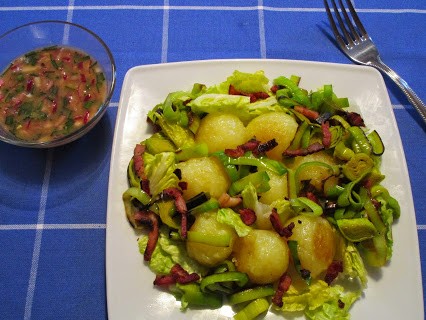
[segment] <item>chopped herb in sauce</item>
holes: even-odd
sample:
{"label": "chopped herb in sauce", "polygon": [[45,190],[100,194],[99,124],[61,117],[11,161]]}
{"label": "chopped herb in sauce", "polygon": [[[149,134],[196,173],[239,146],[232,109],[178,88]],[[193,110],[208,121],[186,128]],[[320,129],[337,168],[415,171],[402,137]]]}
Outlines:
{"label": "chopped herb in sauce", "polygon": [[18,138],[29,141],[48,141],[68,134],[83,126],[95,115],[105,99],[107,88],[104,74],[97,62],[90,55],[75,49],[67,47],[52,46],[29,52],[13,61],[0,76],[0,125],[4,127]]}

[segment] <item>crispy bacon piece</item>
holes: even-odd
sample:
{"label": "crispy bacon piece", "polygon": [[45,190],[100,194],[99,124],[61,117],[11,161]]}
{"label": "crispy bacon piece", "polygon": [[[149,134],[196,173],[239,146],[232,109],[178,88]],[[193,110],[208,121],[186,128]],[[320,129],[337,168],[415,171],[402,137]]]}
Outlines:
{"label": "crispy bacon piece", "polygon": [[184,239],[187,237],[188,219],[187,214],[188,216],[186,203],[185,201],[180,190],[176,188],[168,188],[163,190],[163,194],[164,196],[173,198],[174,200],[177,211],[181,214],[181,235]]}
{"label": "crispy bacon piece", "polygon": [[180,190],[185,190],[187,189],[188,183],[185,181],[181,181],[177,183],[179,184],[177,185],[182,189]]}
{"label": "crispy bacon piece", "polygon": [[353,126],[358,126],[363,127],[365,126],[364,121],[360,114],[359,114],[355,112],[348,112],[346,115],[346,120]]}
{"label": "crispy bacon piece", "polygon": [[278,144],[275,139],[272,139],[264,143],[260,143],[257,147],[257,148],[253,153],[256,155],[258,155],[266,152],[271,150],[277,146],[278,146]]}
{"label": "crispy bacon piece", "polygon": [[308,191],[307,193],[306,191],[306,197],[310,200],[314,202],[319,204],[319,202],[318,198],[312,191]]}
{"label": "crispy bacon piece", "polygon": [[277,85],[273,85],[270,89],[273,94],[274,92],[274,94],[281,88]]}
{"label": "crispy bacon piece", "polygon": [[276,208],[273,208],[270,216],[270,220],[272,225],[274,229],[281,237],[285,236],[287,238],[291,237],[292,233],[292,229],[296,226],[293,222],[288,225],[289,226],[284,227],[277,212]]}
{"label": "crispy bacon piece", "polygon": [[154,281],[154,285],[163,286],[171,285],[177,283],[181,284],[185,284],[197,281],[201,278],[200,277],[197,273],[192,273],[190,274],[185,270],[178,264],[175,264],[171,269],[170,274],[168,275],[157,275]]}
{"label": "crispy bacon piece", "polygon": [[235,88],[233,85],[230,85],[228,90],[228,94],[233,95],[241,95],[250,97],[250,102],[252,103],[260,99],[264,99],[269,98],[269,94],[265,92],[246,93],[240,91],[236,89]]}
{"label": "crispy bacon piece", "polygon": [[285,292],[287,292],[292,282],[292,280],[290,276],[286,273],[284,273],[280,278],[278,286],[272,299],[272,301],[276,306],[281,307],[283,306],[283,302],[282,299]]}
{"label": "crispy bacon piece", "polygon": [[233,158],[237,158],[243,156],[245,152],[242,146],[237,146],[237,148],[233,149],[225,149],[224,151],[226,155]]}
{"label": "crispy bacon piece", "polygon": [[149,210],[139,211],[134,214],[134,219],[138,222],[149,227],[150,231],[148,234],[148,241],[147,246],[144,253],[144,261],[150,261],[153,252],[156,246],[158,240],[159,234],[159,223],[158,216],[153,212]]}
{"label": "crispy bacon piece", "polygon": [[343,272],[343,262],[341,261],[333,261],[327,269],[324,281],[329,285],[336,279],[339,273],[339,272]]}
{"label": "crispy bacon piece", "polygon": [[225,208],[234,207],[240,204],[242,201],[241,197],[232,197],[228,194],[227,193],[223,193],[219,198],[218,200],[221,208]]}
{"label": "crispy bacon piece", "polygon": [[324,122],[321,124],[322,134],[323,134],[322,143],[323,144],[325,148],[329,148],[331,144],[332,135],[331,134],[330,127],[328,122]]}
{"label": "crispy bacon piece", "polygon": [[300,113],[310,120],[315,120],[319,117],[319,113],[316,111],[310,109],[303,106],[294,106],[294,110]]}
{"label": "crispy bacon piece", "polygon": [[239,212],[241,219],[244,223],[245,224],[249,226],[255,223],[257,218],[255,211],[249,208],[243,208],[239,210]]}
{"label": "crispy bacon piece", "polygon": [[148,194],[150,194],[149,183],[149,182],[145,173],[144,169],[144,165],[143,154],[145,151],[145,146],[140,144],[136,144],[135,149],[134,147],[133,163],[135,171],[138,176],[141,180],[141,189],[147,193]]}
{"label": "crispy bacon piece", "polygon": [[225,154],[229,156],[230,157],[237,158],[243,156],[245,152],[249,151],[253,152],[253,155],[257,156],[271,150],[277,146],[278,144],[275,139],[272,139],[264,143],[262,143],[254,138],[243,144],[238,146],[234,149],[225,149]]}
{"label": "crispy bacon piece", "polygon": [[323,145],[320,143],[317,142],[311,145],[306,148],[304,148],[293,150],[286,150],[283,152],[283,156],[289,157],[304,156],[318,152],[325,149],[324,145]]}

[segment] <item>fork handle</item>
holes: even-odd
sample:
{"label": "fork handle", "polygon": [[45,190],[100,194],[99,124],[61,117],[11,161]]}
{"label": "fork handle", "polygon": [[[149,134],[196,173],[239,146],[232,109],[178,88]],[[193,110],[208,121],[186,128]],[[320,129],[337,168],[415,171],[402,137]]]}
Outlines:
{"label": "fork handle", "polygon": [[384,63],[383,63],[380,58],[374,61],[370,61],[370,65],[378,69],[389,76],[398,86],[403,92],[422,118],[426,125],[426,106],[422,100],[418,96],[411,88],[405,80],[401,78],[398,74]]}

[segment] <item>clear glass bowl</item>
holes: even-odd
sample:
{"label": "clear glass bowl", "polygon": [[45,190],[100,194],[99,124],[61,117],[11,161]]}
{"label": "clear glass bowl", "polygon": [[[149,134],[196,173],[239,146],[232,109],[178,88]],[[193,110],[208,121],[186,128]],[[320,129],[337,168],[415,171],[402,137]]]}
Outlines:
{"label": "clear glass bowl", "polygon": [[9,31],[0,36],[0,72],[6,69],[11,62],[24,54],[34,50],[56,45],[61,46],[71,47],[85,52],[94,58],[102,68],[107,82],[107,93],[103,103],[95,115],[83,126],[67,135],[51,141],[43,142],[26,141],[19,139],[0,126],[0,140],[12,144],[25,147],[42,148],[46,148],[64,145],[81,137],[91,130],[99,121],[105,113],[114,90],[115,86],[116,68],[114,59],[108,47],[100,37],[85,27],[76,24],[63,21],[50,20],[46,21],[41,21],[25,24]]}

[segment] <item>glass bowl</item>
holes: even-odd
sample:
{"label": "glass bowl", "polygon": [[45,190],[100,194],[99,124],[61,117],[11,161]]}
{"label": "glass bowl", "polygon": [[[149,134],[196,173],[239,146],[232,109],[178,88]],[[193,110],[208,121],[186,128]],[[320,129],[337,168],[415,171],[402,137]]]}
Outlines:
{"label": "glass bowl", "polygon": [[96,60],[104,74],[107,88],[105,98],[103,102],[95,114],[83,126],[68,134],[49,141],[42,142],[22,140],[18,138],[0,125],[0,140],[10,144],[24,147],[41,148],[55,147],[69,143],[81,137],[91,130],[99,121],[105,113],[114,90],[115,85],[116,69],[114,59],[108,47],[100,37],[93,32],[86,28],[77,24],[63,21],[48,20],[29,23],[13,29],[0,36],[0,49],[2,53],[0,56],[0,72],[2,72],[17,58],[27,53],[35,50],[54,46],[69,47],[86,53]]}

